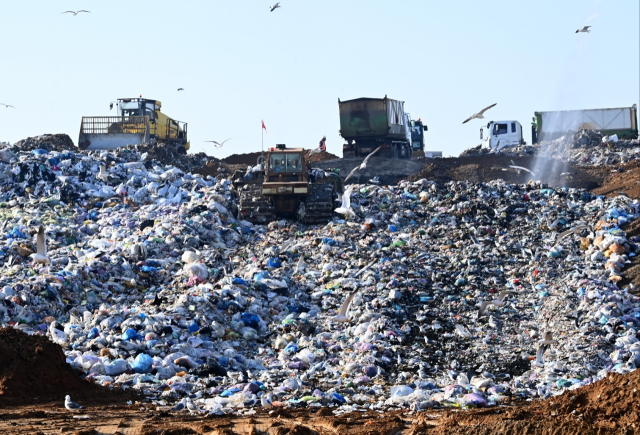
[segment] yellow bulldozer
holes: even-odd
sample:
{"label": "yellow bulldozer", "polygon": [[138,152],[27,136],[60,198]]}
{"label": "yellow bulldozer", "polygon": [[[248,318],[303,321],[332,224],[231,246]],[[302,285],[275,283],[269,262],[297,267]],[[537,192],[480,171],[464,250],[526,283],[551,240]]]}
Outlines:
{"label": "yellow bulldozer", "polygon": [[[176,120],[161,112],[161,101],[141,98],[126,98],[118,99],[116,103],[119,116],[106,116],[86,117],[82,118],[78,143],[79,148],[85,150],[110,150],[129,145],[163,143],[172,145],[178,154],[186,154],[190,147],[187,135],[187,123]],[[109,107],[113,109],[113,101]]]}

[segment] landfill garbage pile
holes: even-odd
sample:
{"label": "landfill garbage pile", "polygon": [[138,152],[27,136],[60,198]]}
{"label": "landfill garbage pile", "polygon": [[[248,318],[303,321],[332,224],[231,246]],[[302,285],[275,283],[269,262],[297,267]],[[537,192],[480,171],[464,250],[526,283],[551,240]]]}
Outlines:
{"label": "landfill garbage pile", "polygon": [[[557,159],[579,165],[605,165],[612,166],[627,163],[640,157],[640,140],[620,140],[615,136],[604,136],[597,131],[583,129],[576,132],[571,132],[556,139],[532,145],[521,145],[500,149],[499,154],[510,156],[536,156]],[[460,156],[481,156],[493,154],[491,150],[480,145],[464,151]]]}
{"label": "landfill garbage pile", "polygon": [[3,325],[18,326],[26,332],[45,335],[64,349],[67,362],[95,384],[128,387],[143,393],[157,406],[185,405],[194,413],[256,412],[253,408],[331,406],[337,414],[365,408],[376,410],[488,406],[514,400],[550,396],[600,380],[610,371],[626,373],[640,364],[640,344],[636,335],[640,320],[640,299],[615,284],[623,280],[625,265],[637,254],[639,237],[627,238],[621,227],[639,216],[640,203],[627,197],[597,198],[583,190],[547,187],[539,183],[522,184],[453,182],[439,185],[424,179],[386,187],[351,185],[335,219],[325,226],[305,226],[281,220],[261,227],[233,218],[237,199],[227,179],[195,175],[153,160],[136,149],[123,149],[110,153],[0,150],[1,199],[0,312]]}
{"label": "landfill garbage pile", "polygon": [[73,151],[77,149],[69,136],[65,134],[45,134],[39,136],[26,138],[15,143],[14,146],[20,150],[25,151],[32,151],[36,149],[44,149],[48,151],[55,151],[60,152],[69,151]]}

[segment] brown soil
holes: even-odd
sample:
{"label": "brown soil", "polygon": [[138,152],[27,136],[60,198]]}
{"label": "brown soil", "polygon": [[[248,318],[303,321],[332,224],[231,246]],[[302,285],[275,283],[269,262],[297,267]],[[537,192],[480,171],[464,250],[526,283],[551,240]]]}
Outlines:
{"label": "brown soil", "polygon": [[[556,160],[542,159],[538,161],[534,156],[519,156],[493,155],[476,156],[436,159],[425,159],[423,169],[418,173],[409,177],[410,181],[424,178],[441,183],[452,181],[486,182],[492,180],[501,179],[509,183],[526,183],[532,179],[539,180],[553,187],[569,187],[591,189],[598,187],[607,179],[610,173],[610,169],[602,167],[579,167]],[[525,170],[510,168],[509,165],[522,167],[534,171],[539,171],[534,176]],[[536,165],[541,161],[545,163],[543,168],[536,169]]]}
{"label": "brown soil", "polygon": [[153,406],[138,402],[131,406],[89,407],[78,415],[71,415],[59,403],[0,409],[0,434],[43,433],[106,434],[147,435],[154,434],[306,434],[411,435],[424,434],[485,435],[506,434],[512,435],[527,434],[587,435],[632,434],[640,433],[640,370],[626,375],[610,374],[607,378],[585,387],[542,401],[536,401],[515,406],[505,406],[467,410],[451,409],[430,409],[416,414],[406,409],[387,412],[382,414],[375,411],[356,412],[334,417],[331,408],[312,408],[295,410],[275,409],[270,412],[261,409],[253,416],[206,416],[169,413]]}
{"label": "brown soil", "polygon": [[[258,152],[239,154],[234,154],[221,160],[223,162],[230,165],[239,165],[252,166],[256,165],[258,157],[264,154],[260,151]],[[339,157],[325,151],[318,153],[316,153],[310,156],[310,150],[305,150],[305,154],[308,161],[312,163],[339,159]]]}
{"label": "brown soil", "polygon": [[625,194],[634,199],[640,199],[640,161],[634,161],[621,167],[621,170],[610,169],[610,176],[602,186],[593,190],[593,193],[597,195],[604,195],[608,197],[619,195],[621,193]]}
{"label": "brown soil", "polygon": [[111,403],[123,402],[130,398],[117,391],[113,391],[81,379],[79,374],[67,363],[63,350],[60,346],[50,341],[47,337],[39,335],[28,335],[19,330],[11,328],[0,328],[0,405],[18,405],[36,403],[45,403],[55,401],[64,401],[65,394],[71,395],[73,400],[86,400],[94,403],[101,401]]}
{"label": "brown soil", "polygon": [[55,151],[62,152],[70,150],[75,151],[79,150],[75,146],[72,139],[66,134],[46,134],[39,136],[26,138],[15,143],[14,146],[23,151],[31,151],[37,149],[44,149],[48,151]]}

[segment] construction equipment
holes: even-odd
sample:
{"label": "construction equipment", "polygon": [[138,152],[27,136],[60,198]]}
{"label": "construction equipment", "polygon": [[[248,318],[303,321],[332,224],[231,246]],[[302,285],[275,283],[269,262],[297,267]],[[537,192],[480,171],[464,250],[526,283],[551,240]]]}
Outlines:
{"label": "construction equipment", "polygon": [[340,134],[347,142],[343,147],[343,158],[354,157],[364,157],[377,148],[381,146],[381,150],[374,156],[398,159],[410,159],[413,154],[424,156],[424,133],[427,129],[420,119],[416,121],[411,120],[409,114],[404,111],[404,102],[390,99],[386,95],[383,99],[375,98],[361,98],[345,101],[339,101],[340,123]]}
{"label": "construction equipment", "polygon": [[341,190],[341,178],[336,174],[325,174],[321,177],[315,175],[308,164],[304,148],[287,148],[283,144],[269,150],[265,157],[258,158],[261,171],[248,171],[245,175],[237,171],[233,178],[233,185],[239,196],[238,218],[261,224],[269,223],[279,217],[292,218],[306,224],[327,223],[333,217],[334,200],[338,191]]}
{"label": "construction equipment", "polygon": [[[131,144],[156,143],[165,143],[174,146],[177,153],[185,155],[190,146],[187,137],[187,123],[181,122],[169,117],[160,111],[161,107],[161,101],[141,98],[125,98],[117,100],[117,108],[119,116],[82,117],[78,145],[81,150],[111,150]],[[113,102],[109,107],[113,109]]]}

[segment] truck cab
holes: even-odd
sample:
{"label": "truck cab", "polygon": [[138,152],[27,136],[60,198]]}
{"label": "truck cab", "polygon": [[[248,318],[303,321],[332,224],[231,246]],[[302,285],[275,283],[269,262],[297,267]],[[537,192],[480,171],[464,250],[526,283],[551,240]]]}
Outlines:
{"label": "truck cab", "polygon": [[[487,124],[487,129],[488,133],[485,142],[486,147],[494,151],[498,151],[506,147],[519,145],[525,143],[523,139],[522,125],[518,121],[512,120],[507,121],[492,121]],[[483,139],[483,129],[481,129],[480,138]]]}
{"label": "truck cab", "polygon": [[426,125],[423,124],[420,118],[417,120],[410,120],[409,124],[411,135],[411,144],[413,152],[417,152],[424,151],[424,131],[428,130]]}

